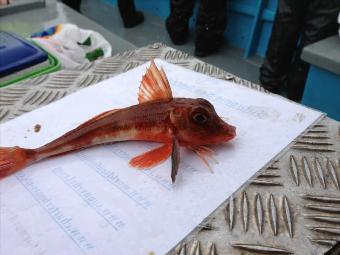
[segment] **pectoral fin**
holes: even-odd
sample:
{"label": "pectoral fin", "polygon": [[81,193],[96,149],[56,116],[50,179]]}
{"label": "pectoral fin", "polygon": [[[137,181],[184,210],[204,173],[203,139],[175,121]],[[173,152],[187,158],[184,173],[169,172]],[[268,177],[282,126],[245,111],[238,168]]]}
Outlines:
{"label": "pectoral fin", "polygon": [[149,151],[137,156],[130,160],[129,164],[133,167],[140,169],[146,169],[154,167],[159,164],[163,162],[171,155],[172,166],[171,173],[171,178],[173,183],[175,182],[178,171],[180,159],[180,155],[179,146],[177,139],[173,137],[172,143],[168,143],[157,148]]}
{"label": "pectoral fin", "polygon": [[130,160],[129,164],[134,167],[138,168],[139,169],[144,169],[151,168],[163,162],[171,155],[172,151],[172,144],[169,143],[161,146],[155,149],[149,151],[137,156]]}

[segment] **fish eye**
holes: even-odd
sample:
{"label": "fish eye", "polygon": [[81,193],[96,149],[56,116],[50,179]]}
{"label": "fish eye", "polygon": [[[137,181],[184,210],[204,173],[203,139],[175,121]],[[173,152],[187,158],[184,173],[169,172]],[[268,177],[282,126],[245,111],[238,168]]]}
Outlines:
{"label": "fish eye", "polygon": [[208,118],[205,114],[200,113],[196,113],[195,115],[194,113],[192,117],[194,121],[200,124],[205,124],[203,123],[207,122]]}

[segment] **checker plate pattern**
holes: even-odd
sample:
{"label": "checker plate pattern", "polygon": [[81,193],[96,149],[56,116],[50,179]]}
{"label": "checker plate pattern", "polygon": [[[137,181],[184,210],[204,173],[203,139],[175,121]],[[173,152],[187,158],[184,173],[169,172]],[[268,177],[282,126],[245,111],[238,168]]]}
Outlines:
{"label": "checker plate pattern", "polygon": [[[271,164],[260,171],[256,177],[252,179],[229,198],[212,214],[168,254],[212,255],[217,254],[229,254],[233,255],[252,254],[322,254],[326,251],[340,239],[340,123],[328,118],[324,118],[293,142],[291,146],[273,160]],[[125,52],[97,62],[82,65],[74,70],[65,70],[28,80],[21,83],[4,88],[0,90],[0,122],[4,122],[25,113],[48,104],[76,91],[92,85],[138,66],[153,58],[160,58],[177,65],[221,79],[226,80],[267,93],[263,88],[259,86],[211,65],[201,61],[187,54],[169,47],[160,43],[155,44],[132,51]]]}

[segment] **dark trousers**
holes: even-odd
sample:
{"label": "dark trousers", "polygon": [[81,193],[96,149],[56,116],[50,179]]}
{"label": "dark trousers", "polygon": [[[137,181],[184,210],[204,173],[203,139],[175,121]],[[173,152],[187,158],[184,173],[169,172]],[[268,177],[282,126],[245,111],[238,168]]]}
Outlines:
{"label": "dark trousers", "polygon": [[[204,35],[211,38],[215,35],[219,36],[223,36],[224,31],[226,26],[226,8],[227,0],[201,0],[200,2],[196,25],[196,32],[197,36]],[[170,16],[174,16],[178,19],[188,21],[192,15],[194,6],[196,0],[170,0]]]}
{"label": "dark trousers", "polygon": [[260,69],[260,81],[263,86],[271,91],[276,92],[285,84],[287,87],[288,98],[295,101],[300,101],[302,97],[305,84],[309,68],[309,64],[305,62],[300,58],[303,47],[318,41],[331,35],[337,33],[337,26],[336,19],[340,9],[340,0],[279,0],[279,5],[274,22],[271,36],[263,65]]}

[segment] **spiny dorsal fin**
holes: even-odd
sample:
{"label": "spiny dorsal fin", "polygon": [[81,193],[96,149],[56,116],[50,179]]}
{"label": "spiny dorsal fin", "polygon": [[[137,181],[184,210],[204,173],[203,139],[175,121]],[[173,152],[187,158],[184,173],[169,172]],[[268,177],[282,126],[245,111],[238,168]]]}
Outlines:
{"label": "spiny dorsal fin", "polygon": [[165,73],[163,69],[159,70],[155,64],[153,60],[151,60],[151,66],[147,69],[145,74],[142,79],[139,89],[138,98],[139,103],[142,103],[156,101],[168,101],[172,99],[172,93],[170,85]]}

